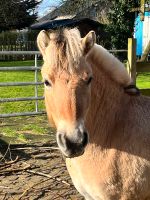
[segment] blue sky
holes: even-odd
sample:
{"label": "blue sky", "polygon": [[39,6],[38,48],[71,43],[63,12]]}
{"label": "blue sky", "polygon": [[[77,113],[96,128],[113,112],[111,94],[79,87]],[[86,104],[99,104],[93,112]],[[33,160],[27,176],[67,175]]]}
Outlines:
{"label": "blue sky", "polygon": [[41,4],[39,5],[38,10],[38,15],[41,16],[45,13],[51,8],[57,6],[58,6],[58,5],[60,1],[61,0],[43,0]]}

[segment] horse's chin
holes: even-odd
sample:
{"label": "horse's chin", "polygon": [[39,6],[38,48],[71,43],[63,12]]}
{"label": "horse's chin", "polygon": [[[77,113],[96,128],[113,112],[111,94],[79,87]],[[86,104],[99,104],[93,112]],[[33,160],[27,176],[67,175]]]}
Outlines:
{"label": "horse's chin", "polygon": [[84,153],[84,149],[82,152],[74,154],[71,154],[64,157],[68,158],[73,158],[82,156]]}
{"label": "horse's chin", "polygon": [[63,151],[60,149],[61,152],[65,158],[73,158],[78,157],[83,155],[85,150],[84,149],[80,151],[72,153],[68,151],[64,152],[66,151]]}

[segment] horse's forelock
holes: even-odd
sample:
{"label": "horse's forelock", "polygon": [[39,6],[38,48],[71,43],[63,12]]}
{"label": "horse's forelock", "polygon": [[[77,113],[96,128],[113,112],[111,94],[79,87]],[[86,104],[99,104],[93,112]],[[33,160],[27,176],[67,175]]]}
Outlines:
{"label": "horse's forelock", "polygon": [[78,30],[79,29],[73,28],[75,29],[62,29],[55,31],[49,32],[50,41],[49,44],[49,51],[50,51],[47,56],[49,56],[51,57],[47,59],[49,60],[51,65],[56,67],[57,68],[64,68],[70,71],[73,71],[74,69],[79,67],[79,62],[82,55],[81,38],[80,34]]}

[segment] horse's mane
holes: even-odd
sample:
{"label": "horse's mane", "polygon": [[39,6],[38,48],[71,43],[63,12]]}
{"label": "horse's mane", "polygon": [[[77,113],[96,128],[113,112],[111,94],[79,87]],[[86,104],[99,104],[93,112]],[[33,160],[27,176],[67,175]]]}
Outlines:
{"label": "horse's mane", "polygon": [[[50,65],[50,66],[54,66],[58,68],[62,68],[67,70],[70,72],[79,67],[80,58],[83,56],[83,48],[81,44],[81,38],[79,30],[75,28],[71,29],[65,29],[67,28],[63,29],[62,29],[54,31],[49,30],[48,33],[50,39],[49,46],[49,55],[51,55],[49,59]],[[113,80],[117,82],[121,85],[126,86],[131,85],[132,81],[127,72],[127,71],[122,63],[110,53],[105,49],[102,46],[95,44],[93,48],[90,51],[87,56],[87,61],[91,62],[92,66],[97,65],[100,69],[101,70],[105,71]],[[45,63],[46,67],[47,63]]]}
{"label": "horse's mane", "polygon": [[92,64],[97,66],[102,70],[109,75],[110,78],[121,85],[125,87],[132,84],[132,81],[123,63],[120,62],[115,56],[110,53],[105,49],[101,46],[96,44],[94,46],[87,57],[87,60]]}

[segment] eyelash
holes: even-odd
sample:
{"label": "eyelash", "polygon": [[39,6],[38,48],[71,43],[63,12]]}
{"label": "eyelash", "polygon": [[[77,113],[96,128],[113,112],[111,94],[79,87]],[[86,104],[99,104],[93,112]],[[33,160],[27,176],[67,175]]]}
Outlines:
{"label": "eyelash", "polygon": [[50,82],[47,80],[45,80],[44,83],[46,86],[51,86]]}
{"label": "eyelash", "polygon": [[90,77],[88,81],[87,82],[88,86],[90,84],[93,78],[94,77]]}
{"label": "eyelash", "polygon": [[[44,83],[46,86],[51,86],[51,83],[47,80],[45,80]],[[94,77],[90,77],[88,81],[87,80],[87,84],[88,86],[91,82],[93,78]]]}

